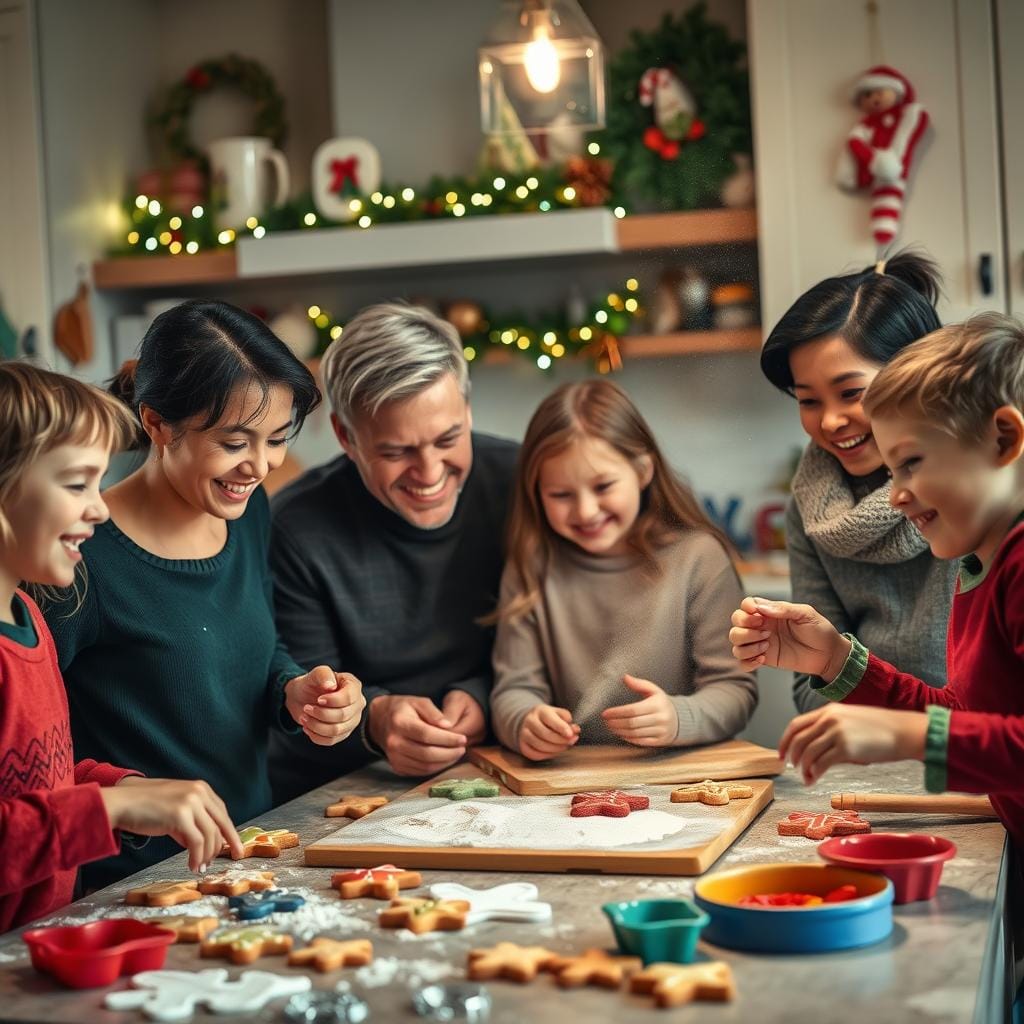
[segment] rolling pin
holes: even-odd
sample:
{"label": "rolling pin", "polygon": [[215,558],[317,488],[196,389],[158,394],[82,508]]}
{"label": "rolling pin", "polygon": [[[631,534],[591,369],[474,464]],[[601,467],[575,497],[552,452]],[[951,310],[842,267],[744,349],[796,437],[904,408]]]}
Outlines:
{"label": "rolling pin", "polygon": [[991,818],[997,817],[987,796],[955,795],[927,795],[860,793],[841,793],[831,795],[831,805],[834,809],[863,811],[904,812],[928,814],[966,815]]}

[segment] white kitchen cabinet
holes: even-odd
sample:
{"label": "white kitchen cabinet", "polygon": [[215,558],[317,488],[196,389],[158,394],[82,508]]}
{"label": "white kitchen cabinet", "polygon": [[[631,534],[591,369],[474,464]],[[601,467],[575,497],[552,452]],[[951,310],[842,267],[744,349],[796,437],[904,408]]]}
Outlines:
{"label": "white kitchen cabinet", "polygon": [[[1024,76],[1019,59],[1024,43],[1024,7],[1019,0],[1003,0],[996,9],[975,0],[887,0],[877,5],[882,52],[872,51],[866,3],[849,0],[756,0],[747,6],[757,170],[762,319],[768,330],[798,295],[823,277],[856,269],[875,261],[875,249],[869,226],[870,197],[842,192],[834,185],[837,160],[859,112],[851,104],[850,89],[859,74],[875,63],[889,63],[908,77],[933,121],[930,130],[918,147],[897,245],[918,245],[939,262],[946,283],[939,313],[945,322],[960,319],[979,309],[1024,308],[1024,185],[1024,139],[1010,131],[1024,97]],[[1000,162],[1000,103],[1008,149],[1017,173]],[[1008,260],[1015,282],[1007,287],[1007,230],[1017,238]],[[991,285],[983,284],[981,267],[988,258]],[[1003,194],[1014,224],[1004,219]],[[997,73],[997,56],[1002,53],[1002,78]]]}

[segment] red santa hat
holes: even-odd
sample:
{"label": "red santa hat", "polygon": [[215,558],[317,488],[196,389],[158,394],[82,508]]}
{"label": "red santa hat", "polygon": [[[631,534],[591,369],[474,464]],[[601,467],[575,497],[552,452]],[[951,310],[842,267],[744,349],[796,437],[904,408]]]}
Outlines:
{"label": "red santa hat", "polygon": [[895,69],[885,65],[878,65],[871,68],[858,77],[854,89],[854,98],[865,92],[881,89],[890,89],[896,93],[899,102],[911,102],[914,98],[914,90],[907,78]]}

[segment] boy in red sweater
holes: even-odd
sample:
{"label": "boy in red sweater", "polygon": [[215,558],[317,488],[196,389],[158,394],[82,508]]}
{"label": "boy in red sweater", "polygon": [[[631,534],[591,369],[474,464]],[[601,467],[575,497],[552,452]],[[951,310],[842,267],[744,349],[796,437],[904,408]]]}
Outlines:
{"label": "boy in red sweater", "polygon": [[735,655],[748,670],[767,664],[810,674],[826,681],[818,692],[837,703],[797,717],[790,723],[780,743],[780,755],[799,767],[808,784],[837,762],[870,763],[914,758],[924,762],[927,789],[987,793],[1019,851],[1024,845],[1024,549],[1024,326],[1009,317],[990,312],[931,334],[903,350],[875,376],[864,402],[875,439],[892,476],[891,502],[917,526],[937,557],[962,560],[949,622],[946,688],[934,688],[871,655],[852,635],[841,635],[812,607],[746,597],[732,617],[731,641]]}
{"label": "boy in red sweater", "polygon": [[98,490],[112,448],[132,435],[131,415],[117,400],[83,383],[24,364],[0,363],[0,933],[48,913],[70,901],[78,865],[118,852],[120,830],[145,835],[169,834],[189,850],[191,870],[203,870],[225,843],[241,854],[238,837],[223,803],[204,781],[146,780],[136,772],[93,761],[74,762],[66,696],[51,635],[36,604],[18,582],[64,587],[74,584],[80,546],[109,514]]}

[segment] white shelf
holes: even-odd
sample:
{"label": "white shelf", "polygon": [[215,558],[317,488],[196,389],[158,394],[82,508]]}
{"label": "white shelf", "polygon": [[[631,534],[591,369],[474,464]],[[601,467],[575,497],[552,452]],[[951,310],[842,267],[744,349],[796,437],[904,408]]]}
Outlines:
{"label": "white shelf", "polygon": [[343,228],[271,233],[261,239],[241,237],[236,244],[238,278],[274,277],[375,269],[520,259],[619,251],[614,214],[604,208],[532,214],[475,217],[461,220],[375,225],[367,230]]}

